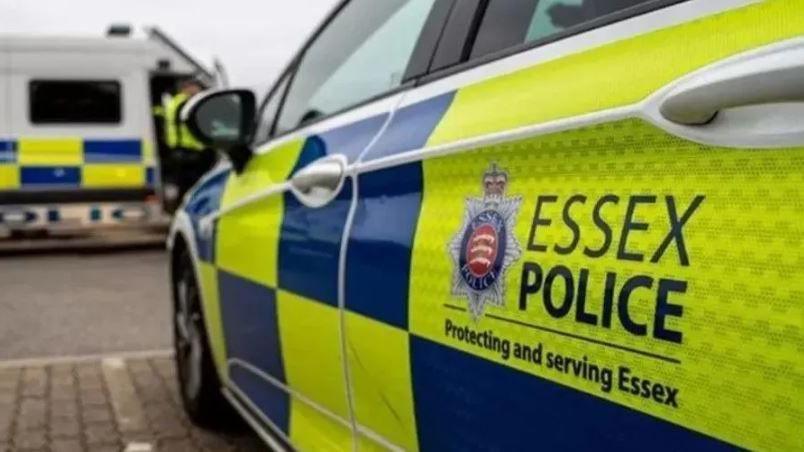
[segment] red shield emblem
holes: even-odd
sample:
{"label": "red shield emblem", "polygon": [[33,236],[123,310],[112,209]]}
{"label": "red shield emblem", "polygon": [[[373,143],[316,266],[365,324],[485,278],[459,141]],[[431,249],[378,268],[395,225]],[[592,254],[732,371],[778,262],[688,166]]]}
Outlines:
{"label": "red shield emblem", "polygon": [[498,254],[499,238],[496,229],[490,224],[483,224],[474,231],[467,242],[466,247],[466,259],[469,269],[473,276],[480,278],[484,277],[492,270]]}

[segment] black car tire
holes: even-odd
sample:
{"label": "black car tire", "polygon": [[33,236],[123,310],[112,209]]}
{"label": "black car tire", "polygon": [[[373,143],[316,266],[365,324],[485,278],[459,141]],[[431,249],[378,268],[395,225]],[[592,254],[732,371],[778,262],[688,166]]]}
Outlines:
{"label": "black car tire", "polygon": [[174,297],[173,310],[174,349],[176,359],[178,383],[184,409],[191,421],[199,427],[215,430],[231,429],[237,416],[221,392],[221,381],[216,370],[203,318],[200,290],[189,254],[185,251],[179,257],[174,273],[173,292]]}

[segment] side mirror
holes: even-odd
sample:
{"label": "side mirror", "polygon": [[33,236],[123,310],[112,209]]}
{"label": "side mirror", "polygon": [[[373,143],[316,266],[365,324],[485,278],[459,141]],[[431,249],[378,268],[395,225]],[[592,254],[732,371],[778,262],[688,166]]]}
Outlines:
{"label": "side mirror", "polygon": [[228,156],[236,172],[241,173],[253,154],[250,146],[256,124],[256,96],[252,91],[241,89],[233,90],[219,90],[202,93],[190,99],[181,111],[181,118],[196,138],[207,146],[220,150]]}

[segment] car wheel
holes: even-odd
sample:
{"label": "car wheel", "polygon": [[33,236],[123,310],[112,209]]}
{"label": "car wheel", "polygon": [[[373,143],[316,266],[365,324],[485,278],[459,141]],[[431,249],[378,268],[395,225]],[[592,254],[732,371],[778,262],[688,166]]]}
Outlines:
{"label": "car wheel", "polygon": [[179,388],[184,408],[192,422],[204,428],[217,429],[231,426],[234,414],[221,393],[221,384],[214,364],[204,323],[199,289],[190,257],[185,252],[180,258],[174,282],[174,348],[176,359]]}

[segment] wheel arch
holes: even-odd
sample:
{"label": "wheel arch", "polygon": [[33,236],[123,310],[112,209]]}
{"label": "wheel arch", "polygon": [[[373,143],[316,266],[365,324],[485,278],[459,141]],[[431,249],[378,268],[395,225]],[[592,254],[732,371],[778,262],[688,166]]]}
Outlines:
{"label": "wheel arch", "polygon": [[[200,304],[200,312],[206,332],[207,344],[213,352],[216,370],[221,383],[225,385],[228,380],[228,372],[226,372],[226,347],[222,329],[222,321],[220,313],[220,305],[216,296],[214,300],[209,299],[208,293],[217,293],[217,287],[205,287],[210,283],[209,278],[205,278],[201,266],[195,238],[195,231],[188,213],[182,211],[176,214],[168,239],[169,259],[169,272],[171,283],[172,302],[174,307],[176,302],[176,283],[182,264],[181,260],[183,255],[188,255],[191,263],[194,277],[199,290]],[[211,313],[210,309],[219,311]]]}

